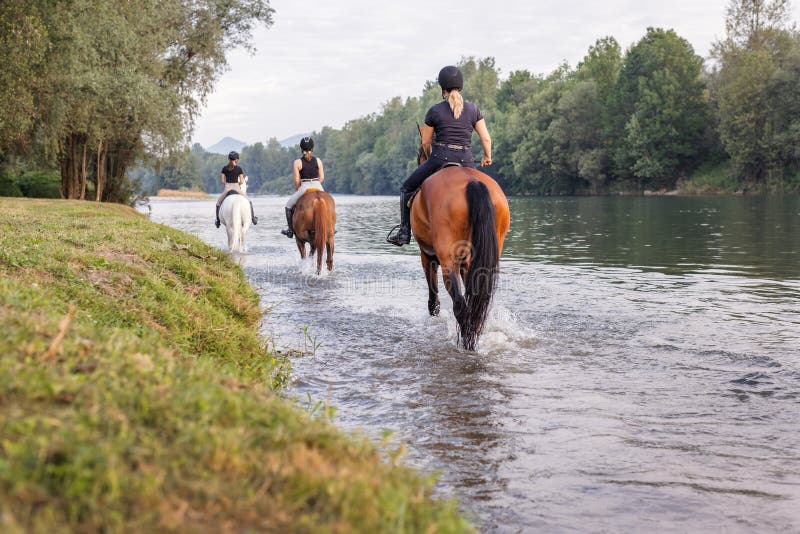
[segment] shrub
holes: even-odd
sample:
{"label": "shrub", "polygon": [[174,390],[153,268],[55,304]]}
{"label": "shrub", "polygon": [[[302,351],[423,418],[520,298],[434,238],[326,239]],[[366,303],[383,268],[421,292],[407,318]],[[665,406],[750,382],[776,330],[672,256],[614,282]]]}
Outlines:
{"label": "shrub", "polygon": [[18,184],[24,196],[35,198],[61,198],[61,178],[58,172],[33,171],[25,172],[18,180]]}
{"label": "shrub", "polygon": [[709,163],[702,165],[692,174],[688,180],[681,183],[680,188],[684,193],[695,194],[732,193],[740,189],[741,186],[736,178],[733,166],[730,160],[726,160],[720,163]]}
{"label": "shrub", "polygon": [[17,184],[12,176],[4,174],[0,174],[0,197],[22,197],[23,193]]}

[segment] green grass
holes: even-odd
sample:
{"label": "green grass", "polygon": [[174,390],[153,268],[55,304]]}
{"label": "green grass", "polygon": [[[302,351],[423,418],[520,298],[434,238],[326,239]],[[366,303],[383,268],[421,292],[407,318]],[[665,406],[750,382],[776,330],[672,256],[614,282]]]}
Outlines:
{"label": "green grass", "polygon": [[257,297],[236,265],[223,253],[190,236],[150,222],[125,206],[75,201],[0,199],[0,530],[7,532],[209,532],[232,531],[305,532],[459,532],[472,530],[453,501],[433,497],[434,480],[405,467],[392,449],[377,447],[363,436],[343,434],[325,417],[306,413],[278,393],[286,379],[290,362],[267,347],[257,332],[262,313]]}

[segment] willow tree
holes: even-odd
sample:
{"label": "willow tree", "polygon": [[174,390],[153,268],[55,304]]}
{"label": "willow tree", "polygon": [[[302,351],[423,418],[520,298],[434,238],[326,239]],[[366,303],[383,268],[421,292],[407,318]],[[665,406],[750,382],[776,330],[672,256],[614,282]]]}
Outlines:
{"label": "willow tree", "polygon": [[3,0],[0,4],[0,62],[4,66],[0,70],[0,162],[15,146],[27,144],[29,140],[27,134],[37,121],[36,94],[40,89],[39,76],[44,58],[47,40],[46,31],[35,7],[27,0]]}
{"label": "willow tree", "polygon": [[216,77],[227,68],[225,53],[238,45],[251,50],[252,31],[257,24],[271,25],[273,12],[266,0],[82,0],[37,0],[28,3],[30,10],[46,31],[47,43],[40,86],[35,96],[40,120],[36,134],[43,141],[45,153],[53,154],[60,163],[64,198],[84,198],[87,178],[94,181],[96,200],[124,201],[129,193],[125,172],[144,151],[163,155],[186,139],[200,107],[213,88]]}

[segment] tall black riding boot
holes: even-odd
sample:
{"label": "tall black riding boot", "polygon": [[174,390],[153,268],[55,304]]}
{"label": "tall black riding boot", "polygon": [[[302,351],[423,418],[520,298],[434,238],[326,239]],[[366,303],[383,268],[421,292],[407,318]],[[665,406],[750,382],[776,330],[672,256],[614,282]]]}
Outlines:
{"label": "tall black riding boot", "polygon": [[220,205],[218,203],[216,206],[216,214],[215,225],[218,229],[220,227],[220,223],[219,214]]}
{"label": "tall black riding boot", "polygon": [[258,218],[255,216],[253,206],[252,201],[250,201],[251,213],[252,223],[253,225],[257,225],[258,221]]}
{"label": "tall black riding boot", "polygon": [[410,243],[410,209],[408,202],[413,193],[401,188],[400,196],[401,210],[401,222],[398,230],[396,234],[387,237],[387,242],[399,246]]}
{"label": "tall black riding boot", "polygon": [[293,208],[285,208],[285,212],[287,221],[287,229],[281,231],[282,234],[290,238],[294,237],[294,233],[292,223],[292,214]]}

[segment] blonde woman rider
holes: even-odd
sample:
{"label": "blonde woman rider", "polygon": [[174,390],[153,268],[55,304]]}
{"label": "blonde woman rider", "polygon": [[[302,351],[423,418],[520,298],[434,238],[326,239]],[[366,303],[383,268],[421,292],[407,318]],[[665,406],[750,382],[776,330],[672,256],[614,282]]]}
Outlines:
{"label": "blonde woman rider", "polygon": [[252,222],[253,225],[257,225],[258,219],[254,214],[252,202],[241,188],[244,181],[244,171],[238,164],[239,154],[235,151],[231,151],[228,156],[229,160],[228,164],[222,168],[220,178],[224,188],[217,200],[216,207],[216,214],[215,227],[220,228],[219,210],[224,199],[233,191],[243,195],[250,202]]}
{"label": "blonde woman rider", "polygon": [[397,232],[387,237],[389,243],[399,246],[410,243],[410,211],[408,200],[427,178],[447,164],[457,164],[467,167],[475,167],[471,146],[471,138],[473,130],[478,134],[484,153],[481,162],[481,166],[491,165],[491,139],[482,114],[476,105],[463,100],[461,93],[463,86],[463,74],[456,66],[447,66],[442,68],[438,76],[438,82],[441,88],[443,101],[431,107],[425,116],[425,125],[421,130],[423,150],[431,156],[415,170],[403,184],[400,192],[401,210],[401,223]]}
{"label": "blonde woman rider", "polygon": [[321,184],[324,180],[324,171],[323,164],[320,158],[313,156],[313,151],[314,143],[312,137],[304,137],[300,142],[300,147],[302,151],[302,157],[294,161],[293,166],[293,172],[295,193],[290,196],[285,206],[285,212],[288,228],[280,232],[290,238],[294,237],[294,232],[292,224],[292,213],[294,205],[306,191],[324,190]]}

